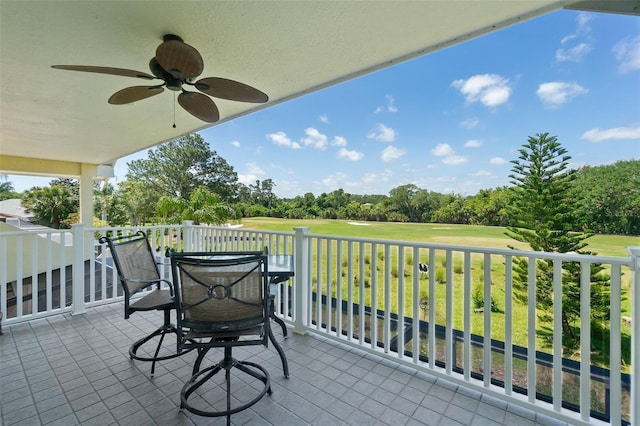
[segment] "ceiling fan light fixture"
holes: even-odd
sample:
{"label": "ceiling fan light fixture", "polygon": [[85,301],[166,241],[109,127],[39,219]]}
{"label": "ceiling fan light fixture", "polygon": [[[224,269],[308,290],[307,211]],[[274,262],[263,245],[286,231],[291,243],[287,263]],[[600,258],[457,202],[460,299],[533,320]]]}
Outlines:
{"label": "ceiling fan light fixture", "polygon": [[[66,70],[98,73],[152,80],[156,79],[163,80],[162,84],[151,86],[133,86],[122,89],[113,94],[108,100],[109,104],[117,105],[130,104],[156,95],[163,92],[165,88],[175,92],[181,92],[177,98],[178,103],[189,113],[195,117],[206,122],[213,123],[220,119],[219,111],[215,103],[210,97],[240,102],[261,103],[268,102],[269,98],[265,93],[249,85],[233,80],[217,77],[206,77],[194,82],[195,78],[201,74],[204,68],[204,63],[201,55],[194,47],[184,43],[183,39],[173,34],[164,34],[163,42],[156,50],[156,55],[149,61],[149,68],[152,74],[147,74],[143,72],[127,69],[99,66],[77,65],[52,65],[52,68]],[[199,92],[186,91],[182,88],[186,84],[195,87]]]}
{"label": "ceiling fan light fixture", "polygon": [[181,91],[182,89],[182,82],[180,79],[174,78],[167,78],[165,81],[167,89],[175,91]]}

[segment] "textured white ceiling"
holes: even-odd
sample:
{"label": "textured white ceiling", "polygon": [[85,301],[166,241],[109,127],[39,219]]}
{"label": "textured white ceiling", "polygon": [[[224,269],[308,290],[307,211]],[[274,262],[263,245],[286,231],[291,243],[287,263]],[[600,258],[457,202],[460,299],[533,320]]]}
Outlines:
{"label": "textured white ceiling", "polygon": [[0,172],[12,172],[12,157],[55,160],[77,163],[109,164],[121,157],[209,126],[176,106],[176,129],[172,128],[174,117],[174,92],[169,91],[133,104],[116,106],[106,103],[111,94],[125,87],[149,84],[143,79],[51,69],[53,64],[108,66],[149,72],[148,63],[166,33],[177,34],[201,53],[205,66],[201,77],[225,77],[246,83],[267,93],[271,99],[266,105],[217,100],[222,122],[438,49],[573,3],[555,0],[485,1],[279,1],[33,1],[0,0]]}

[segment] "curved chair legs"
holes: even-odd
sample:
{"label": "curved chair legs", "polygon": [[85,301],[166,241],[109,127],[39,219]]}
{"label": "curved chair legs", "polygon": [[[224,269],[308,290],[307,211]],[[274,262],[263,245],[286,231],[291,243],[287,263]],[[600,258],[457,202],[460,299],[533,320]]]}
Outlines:
{"label": "curved chair legs", "polygon": [[[271,394],[270,379],[269,375],[265,368],[257,364],[246,361],[239,361],[232,357],[231,347],[225,347],[225,355],[223,360],[216,364],[195,373],[183,387],[181,391],[181,399],[180,410],[185,409],[199,416],[214,417],[227,416],[227,425],[230,425],[230,416],[248,408],[256,403],[266,394]],[[189,404],[188,400],[191,394],[218,373],[224,371],[225,376],[226,404],[224,409],[217,411],[207,411],[196,408]],[[231,370],[234,368],[262,382],[264,386],[262,388],[253,399],[236,406],[232,408],[231,399]],[[209,350],[201,350],[196,361],[196,366],[200,365],[203,357]]]}
{"label": "curved chair legs", "polygon": [[[155,372],[155,366],[156,362],[173,358],[180,356],[185,353],[189,352],[191,349],[185,351],[173,353],[168,355],[158,356],[164,339],[167,334],[176,334],[176,339],[178,332],[174,325],[170,323],[170,310],[164,310],[164,321],[163,325],[152,333],[139,340],[132,344],[129,350],[130,358],[140,361],[152,362],[151,375],[153,376]],[[157,336],[161,336],[157,345],[153,356],[146,356],[138,355],[137,352],[140,347],[152,339]]]}

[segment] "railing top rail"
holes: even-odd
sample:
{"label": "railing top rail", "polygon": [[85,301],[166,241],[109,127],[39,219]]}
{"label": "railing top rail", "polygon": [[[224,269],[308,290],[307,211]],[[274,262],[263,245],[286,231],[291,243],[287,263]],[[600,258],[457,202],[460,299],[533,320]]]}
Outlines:
{"label": "railing top rail", "polygon": [[623,257],[606,256],[571,253],[564,253],[546,252],[527,250],[507,249],[457,245],[438,243],[423,243],[412,241],[405,241],[356,237],[351,237],[321,234],[307,234],[307,238],[318,238],[323,239],[349,241],[361,243],[368,243],[383,244],[430,249],[480,253],[485,254],[526,257],[564,260],[565,261],[584,261],[606,263],[624,266],[633,266],[631,256]]}
{"label": "railing top rail", "polygon": [[265,230],[249,228],[240,227],[234,228],[221,226],[199,225],[193,225],[194,228],[213,229],[234,232],[252,232],[264,234],[278,235],[289,236],[294,236],[295,234],[294,232],[286,231],[281,231]]}
{"label": "railing top rail", "polygon": [[45,228],[43,229],[35,229],[15,231],[3,232],[0,231],[0,237],[16,236],[40,234],[52,234],[69,233],[73,232],[69,229],[53,229]]}

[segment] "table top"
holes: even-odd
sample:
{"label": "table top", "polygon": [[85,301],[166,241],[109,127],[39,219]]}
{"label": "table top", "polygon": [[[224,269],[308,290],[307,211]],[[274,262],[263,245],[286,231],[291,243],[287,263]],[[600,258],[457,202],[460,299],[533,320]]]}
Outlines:
{"label": "table top", "polygon": [[294,270],[293,255],[268,255],[268,276],[283,276],[285,275],[290,277],[294,275]]}
{"label": "table top", "polygon": [[[268,277],[277,278],[277,282],[282,281],[294,276],[294,264],[293,255],[287,254],[269,254],[267,262],[268,264]],[[213,252],[209,254],[214,258],[225,259],[226,255]],[[232,256],[227,256],[231,258],[237,257],[237,253]]]}

